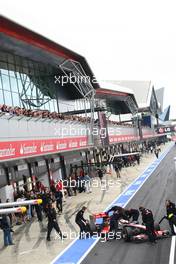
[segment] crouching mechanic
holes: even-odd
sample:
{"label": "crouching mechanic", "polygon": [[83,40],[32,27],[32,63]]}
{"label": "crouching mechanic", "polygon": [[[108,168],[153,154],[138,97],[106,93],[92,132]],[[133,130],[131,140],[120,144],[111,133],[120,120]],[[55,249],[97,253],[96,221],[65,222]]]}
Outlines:
{"label": "crouching mechanic", "polygon": [[125,214],[127,217],[129,221],[131,218],[132,222],[133,222],[137,224],[138,222],[139,214],[139,210],[131,208],[129,209],[125,209]]}
{"label": "crouching mechanic", "polygon": [[149,239],[150,242],[152,243],[156,243],[156,237],[154,227],[154,220],[152,211],[141,206],[140,208],[139,206],[139,211],[140,211],[142,216],[142,220],[146,227],[146,234],[148,235]]}
{"label": "crouching mechanic", "polygon": [[138,223],[139,213],[140,212],[136,209],[131,208],[129,209],[125,209],[119,206],[113,206],[112,208],[107,211],[107,214],[109,214],[109,212],[119,211],[118,212],[119,216],[119,220],[120,219],[128,220],[128,222],[131,218],[132,222]]}
{"label": "crouching mechanic", "polygon": [[91,234],[90,225],[89,227],[89,222],[84,218],[84,214],[87,208],[88,207],[83,206],[81,210],[79,211],[78,212],[76,215],[75,221],[78,226],[79,226],[80,230],[80,234],[79,238],[81,239],[84,238],[88,237],[86,236]]}
{"label": "crouching mechanic", "polygon": [[123,218],[124,214],[124,209],[122,207],[118,206],[113,206],[113,207],[109,209],[106,213],[108,216],[110,212],[114,212],[113,213],[115,212],[118,213],[119,217],[120,218],[118,219]]}

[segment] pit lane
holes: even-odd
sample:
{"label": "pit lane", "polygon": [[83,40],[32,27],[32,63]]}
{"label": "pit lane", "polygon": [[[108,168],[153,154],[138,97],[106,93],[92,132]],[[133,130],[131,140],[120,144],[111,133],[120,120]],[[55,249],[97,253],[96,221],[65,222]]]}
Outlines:
{"label": "pit lane", "polygon": [[[157,245],[153,245],[147,242],[139,244],[131,243],[126,243],[122,240],[112,240],[103,244],[100,240],[88,255],[81,263],[84,264],[90,264],[94,263],[99,264],[110,264],[108,263],[117,264],[164,264],[169,263],[170,255],[171,242],[171,238],[166,238],[168,239],[159,240]],[[176,202],[176,176],[174,164],[173,159],[176,155],[176,149],[174,146],[145,183],[128,204],[126,208],[137,208],[141,205],[153,210],[155,221],[159,223],[159,221],[165,213],[165,200],[170,199]],[[161,227],[165,229],[169,229],[168,221],[162,221]],[[176,263],[176,260],[172,263]]]}

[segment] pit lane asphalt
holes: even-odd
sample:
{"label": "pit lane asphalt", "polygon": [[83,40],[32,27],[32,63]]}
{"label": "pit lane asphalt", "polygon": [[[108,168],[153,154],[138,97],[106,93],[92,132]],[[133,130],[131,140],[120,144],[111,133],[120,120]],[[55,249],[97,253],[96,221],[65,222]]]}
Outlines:
{"label": "pit lane asphalt", "polygon": [[[137,244],[132,242],[130,243],[126,243],[122,240],[112,240],[104,243],[100,240],[97,244],[88,255],[81,263],[84,264],[165,264],[169,263],[169,259],[171,242],[171,238],[166,238],[158,241],[156,245],[151,244],[148,242]],[[165,200],[169,199],[176,202],[176,175],[174,163],[173,159],[176,155],[176,147],[173,147],[157,168],[129,203],[126,208],[137,208],[141,205],[153,211],[155,222],[159,222],[159,221],[165,214]],[[161,224],[161,229],[169,229],[168,221],[164,220]],[[175,257],[175,264],[176,262],[176,255]],[[140,220],[141,223],[141,217]]]}

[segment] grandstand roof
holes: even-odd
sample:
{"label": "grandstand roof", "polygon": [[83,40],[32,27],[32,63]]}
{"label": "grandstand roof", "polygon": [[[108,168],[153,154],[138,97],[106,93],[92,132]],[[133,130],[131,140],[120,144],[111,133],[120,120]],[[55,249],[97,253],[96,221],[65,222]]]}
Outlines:
{"label": "grandstand roof", "polygon": [[157,99],[160,104],[161,108],[161,111],[163,111],[163,107],[164,95],[164,89],[166,88],[158,88],[160,89],[156,89],[155,91]]}
{"label": "grandstand roof", "polygon": [[[7,51],[12,54],[20,56],[38,62],[51,65],[56,70],[55,74],[59,74],[59,75],[63,74],[58,66],[62,63],[67,60],[72,60],[80,63],[86,75],[89,76],[91,81],[94,79],[94,75],[89,65],[84,57],[77,53],[58,44],[51,40],[20,25],[15,22],[8,19],[0,15],[0,39],[1,47],[0,45],[1,50]],[[61,89],[61,97],[72,99],[76,99],[71,97],[76,95],[76,98],[81,98],[82,96],[76,92],[72,94],[69,93],[64,96],[64,89]],[[92,82],[93,89],[99,88],[98,83]],[[76,89],[72,84],[72,90]]]}
{"label": "grandstand roof", "polygon": [[115,84],[117,84],[123,87],[127,87],[130,88],[133,92],[137,102],[139,109],[139,111],[157,113],[159,110],[160,112],[160,104],[157,99],[153,84],[152,85],[151,81],[111,81]]}
{"label": "grandstand roof", "polygon": [[162,113],[161,113],[159,117],[161,121],[166,122],[164,121],[169,121],[170,115],[170,105],[166,108],[165,109]]}
{"label": "grandstand roof", "polygon": [[96,92],[96,96],[97,98],[105,100],[108,107],[112,114],[124,114],[137,112],[138,106],[136,100],[134,96],[134,92],[131,89],[123,87],[119,85],[114,84],[110,82],[100,81],[99,84],[101,88],[97,89]]}

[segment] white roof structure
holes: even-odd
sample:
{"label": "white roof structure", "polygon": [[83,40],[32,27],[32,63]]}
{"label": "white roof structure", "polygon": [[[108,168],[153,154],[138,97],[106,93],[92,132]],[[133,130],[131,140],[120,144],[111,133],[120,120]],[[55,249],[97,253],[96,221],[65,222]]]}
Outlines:
{"label": "white roof structure", "polygon": [[134,94],[139,107],[140,108],[144,108],[149,106],[150,104],[150,100],[152,88],[151,81],[112,81],[112,83],[119,85],[122,87],[126,87],[130,88],[133,92]]}
{"label": "white roof structure", "polygon": [[[150,81],[118,81],[115,80],[110,82],[121,87],[128,88],[132,90],[136,100],[139,108],[141,111],[149,109],[152,111],[152,109],[150,109],[157,106],[158,110],[160,108],[160,104],[157,99],[153,83]],[[154,105],[155,103],[155,106]]]}
{"label": "white roof structure", "polygon": [[101,88],[104,89],[115,91],[124,93],[133,94],[134,96],[134,91],[128,87],[125,87],[117,84],[112,81],[100,81],[98,82]]}
{"label": "white roof structure", "polygon": [[108,81],[98,81],[100,88],[96,89],[96,98],[105,100],[107,108],[109,109],[112,114],[124,114],[133,113],[133,114],[137,113],[138,109],[138,107],[133,90],[129,88],[115,84],[112,83]]}
{"label": "white roof structure", "polygon": [[164,92],[165,88],[163,87],[161,88],[160,88],[155,91],[156,93],[157,99],[159,102],[161,106],[161,111],[163,111],[163,106],[164,96]]}

